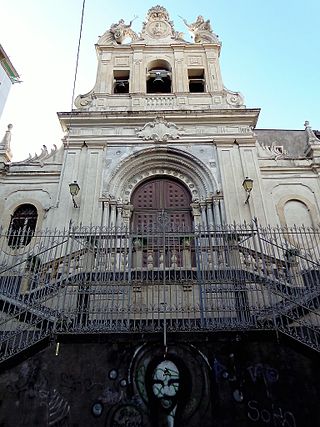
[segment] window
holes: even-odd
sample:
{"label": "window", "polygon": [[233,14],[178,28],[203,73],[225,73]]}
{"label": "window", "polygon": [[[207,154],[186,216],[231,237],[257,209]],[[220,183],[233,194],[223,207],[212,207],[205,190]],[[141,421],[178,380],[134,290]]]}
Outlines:
{"label": "window", "polygon": [[115,94],[122,94],[129,93],[129,70],[114,70],[114,86],[113,90]]}
{"label": "window", "polygon": [[19,248],[25,246],[29,244],[31,240],[35,230],[38,216],[36,207],[30,204],[22,204],[15,210],[12,216],[9,228],[8,235],[8,245],[12,248]]}
{"label": "window", "polygon": [[167,61],[161,60],[155,60],[150,63],[147,70],[147,93],[171,93],[171,69],[170,65]]}
{"label": "window", "polygon": [[188,72],[189,87],[189,91],[192,93],[198,93],[205,92],[205,87],[204,70],[202,69],[189,69]]}

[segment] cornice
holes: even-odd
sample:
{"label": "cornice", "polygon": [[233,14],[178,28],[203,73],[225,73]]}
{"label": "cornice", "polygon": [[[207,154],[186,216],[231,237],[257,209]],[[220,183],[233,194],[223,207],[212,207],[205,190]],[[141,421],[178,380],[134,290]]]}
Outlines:
{"label": "cornice", "polygon": [[59,112],[58,116],[64,131],[71,126],[106,125],[138,126],[143,123],[152,121],[157,115],[178,124],[191,123],[194,121],[198,124],[207,124],[211,125],[216,124],[247,124],[248,126],[255,127],[260,113],[260,109],[223,109],[213,110],[182,110],[136,111],[83,111]]}

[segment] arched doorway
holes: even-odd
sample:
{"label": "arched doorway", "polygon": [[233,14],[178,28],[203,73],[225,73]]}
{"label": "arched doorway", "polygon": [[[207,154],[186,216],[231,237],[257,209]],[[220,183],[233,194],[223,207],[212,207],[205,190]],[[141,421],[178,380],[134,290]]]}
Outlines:
{"label": "arched doorway", "polygon": [[191,206],[191,195],[188,189],[181,183],[173,179],[163,177],[159,177],[147,181],[138,186],[132,195],[131,200],[133,207],[133,216],[132,221],[133,229],[137,231],[139,230],[144,231],[157,228],[161,221],[167,223],[167,228],[175,229],[179,228],[190,231],[192,223]]}

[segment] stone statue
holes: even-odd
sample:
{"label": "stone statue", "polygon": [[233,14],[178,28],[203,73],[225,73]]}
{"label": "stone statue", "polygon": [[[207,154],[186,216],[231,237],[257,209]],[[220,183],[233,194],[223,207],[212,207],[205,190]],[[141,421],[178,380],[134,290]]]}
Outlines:
{"label": "stone statue", "polygon": [[203,16],[199,15],[197,18],[197,20],[193,23],[188,24],[188,23],[185,19],[181,17],[182,20],[189,30],[190,34],[191,33],[195,43],[215,43],[219,42],[217,36],[213,32],[210,24],[210,20],[204,20]]}
{"label": "stone statue", "polygon": [[130,24],[125,24],[125,21],[121,18],[118,23],[115,23],[111,25],[110,29],[105,32],[103,36],[99,38],[98,44],[111,44],[113,43],[122,44],[122,43],[126,37],[130,37],[132,41],[138,39],[138,35],[131,29],[131,25],[135,18],[128,23]]}

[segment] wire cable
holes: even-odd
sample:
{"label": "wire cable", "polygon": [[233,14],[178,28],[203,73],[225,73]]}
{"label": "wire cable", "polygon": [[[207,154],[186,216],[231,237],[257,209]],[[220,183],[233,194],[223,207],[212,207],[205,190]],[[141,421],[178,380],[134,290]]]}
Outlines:
{"label": "wire cable", "polygon": [[71,128],[72,111],[74,102],[76,84],[78,71],[80,52],[81,42],[84,18],[85,4],[86,0],[83,0],[82,7],[81,17],[79,34],[77,51],[76,60],[74,77],[72,95],[71,101],[70,116],[68,131],[67,140],[67,147],[69,143],[70,128]]}

